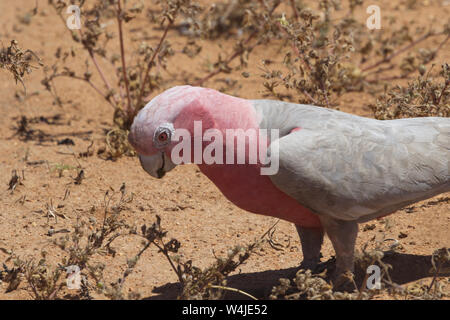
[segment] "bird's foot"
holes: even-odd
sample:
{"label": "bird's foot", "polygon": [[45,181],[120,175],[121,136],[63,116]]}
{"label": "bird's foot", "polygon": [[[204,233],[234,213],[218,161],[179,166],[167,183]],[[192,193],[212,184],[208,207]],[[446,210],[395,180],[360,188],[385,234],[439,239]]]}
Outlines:
{"label": "bird's foot", "polygon": [[334,291],[352,292],[356,289],[357,291],[358,289],[354,280],[354,276],[353,272],[349,271],[343,272],[336,272],[332,277],[332,282]]}
{"label": "bird's foot", "polygon": [[300,265],[298,269],[311,270],[312,273],[320,273],[326,269],[326,264],[319,261],[313,261],[303,260]]}

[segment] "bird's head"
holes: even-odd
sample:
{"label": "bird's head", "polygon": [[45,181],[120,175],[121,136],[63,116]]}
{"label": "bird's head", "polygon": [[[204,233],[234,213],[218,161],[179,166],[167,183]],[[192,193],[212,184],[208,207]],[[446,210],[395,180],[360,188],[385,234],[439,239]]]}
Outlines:
{"label": "bird's head", "polygon": [[[245,130],[258,128],[257,117],[254,109],[250,101],[224,94],[212,89],[188,86],[177,86],[165,91],[151,100],[137,115],[130,129],[129,140],[131,144],[136,150],[144,170],[152,176],[161,179],[165,173],[173,169],[177,164],[193,162],[200,165],[196,160],[200,150],[201,155],[209,144],[207,139],[203,139],[206,132],[211,133],[210,129],[224,137],[229,129],[240,129]],[[236,151],[235,144],[227,145],[225,137],[219,142],[214,138],[215,145],[218,149],[229,148],[231,153]],[[214,159],[223,159],[225,152],[214,154]],[[247,143],[258,143],[256,136],[255,138]],[[183,142],[181,149],[179,143]]]}
{"label": "bird's head", "polygon": [[187,86],[177,86],[165,91],[151,100],[138,114],[135,118],[130,130],[129,139],[130,144],[134,147],[138,154],[142,166],[147,173],[156,178],[162,178],[165,174],[176,166],[171,159],[171,150],[179,141],[174,141],[175,130],[181,128],[191,131],[190,128],[194,120],[201,120],[203,124],[211,123],[210,118],[204,107],[205,99],[211,91],[210,89]]}

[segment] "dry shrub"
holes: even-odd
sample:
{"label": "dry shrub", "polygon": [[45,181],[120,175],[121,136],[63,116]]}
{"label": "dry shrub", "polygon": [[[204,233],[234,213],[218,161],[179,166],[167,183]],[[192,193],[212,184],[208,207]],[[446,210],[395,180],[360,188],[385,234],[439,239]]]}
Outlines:
{"label": "dry shrub", "polygon": [[[396,79],[406,79],[414,72],[423,72],[428,64],[435,59],[438,53],[448,41],[450,34],[450,22],[437,31],[435,26],[412,28],[406,24],[388,31],[374,33],[354,17],[355,8],[362,5],[364,1],[349,1],[347,14],[336,18],[343,9],[341,1],[321,0],[318,4],[318,9],[309,8],[300,1],[292,1],[294,14],[290,17],[284,15],[276,22],[276,26],[283,31],[285,56],[281,67],[266,64],[263,76],[266,93],[279,99],[302,103],[328,107],[338,107],[340,103],[339,99],[344,93],[365,91],[376,95],[379,91],[379,86]],[[435,49],[420,48],[416,53],[413,49],[424,41],[434,37],[444,38]],[[398,75],[388,75],[393,70],[401,70]],[[402,57],[399,63],[397,57]]]}
{"label": "dry shrub", "polygon": [[[23,81],[23,77],[27,74],[31,73],[33,69],[37,68],[43,65],[41,61],[34,52],[29,49],[25,50],[21,48],[16,40],[12,40],[9,47],[5,48],[3,47],[0,51],[0,69],[5,69],[9,71],[13,76],[16,83],[20,82],[23,86],[25,90],[25,85]],[[34,65],[33,63],[37,63],[39,65]]]}
{"label": "dry shrub", "polygon": [[[104,285],[103,277],[104,266],[93,261],[97,255],[107,255],[114,256],[115,252],[111,245],[114,240],[121,236],[129,234],[130,228],[119,215],[133,199],[133,195],[128,195],[124,183],[119,191],[109,190],[105,193],[104,204],[104,219],[100,224],[93,220],[86,221],[78,217],[72,231],[50,229],[48,236],[52,236],[59,232],[68,233],[49,242],[53,249],[59,248],[64,254],[56,267],[49,262],[49,249],[41,250],[41,258],[38,262],[33,258],[24,258],[17,255],[13,252],[8,252],[9,257],[3,265],[3,281],[9,283],[8,291],[16,290],[21,282],[25,282],[27,288],[35,300],[46,300],[59,299],[66,286],[65,275],[71,266],[78,266],[82,276],[81,287],[78,294],[78,298],[85,299],[91,299],[90,291],[94,290],[114,299],[123,298],[121,290],[126,276],[121,279],[119,287]],[[12,262],[13,268],[6,267],[7,262]],[[90,211],[95,212],[96,208],[94,206]],[[115,199],[119,194],[119,200]]]}
{"label": "dry shrub", "polygon": [[[133,194],[129,195],[124,183],[118,191],[110,190],[106,192],[104,200],[104,219],[99,223],[94,219],[87,220],[78,217],[72,231],[64,229],[60,230],[50,229],[48,236],[52,236],[60,232],[66,234],[51,241],[49,245],[53,246],[52,253],[57,247],[64,253],[56,265],[49,262],[50,254],[50,248],[41,251],[41,259],[20,257],[10,250],[0,248],[9,255],[0,273],[0,280],[8,283],[7,292],[16,290],[22,282],[35,300],[50,300],[63,298],[92,299],[92,293],[95,292],[111,299],[140,299],[140,293],[132,291],[125,295],[123,290],[126,279],[132,274],[142,255],[150,246],[154,245],[167,260],[170,266],[177,276],[182,289],[180,295],[181,299],[218,299],[223,298],[226,291],[232,291],[252,297],[247,293],[226,286],[226,277],[237,268],[247,261],[253,251],[262,244],[266,235],[271,231],[273,227],[268,230],[260,239],[246,246],[237,246],[229,250],[226,258],[216,257],[216,261],[209,267],[202,270],[194,266],[191,260],[183,261],[178,254],[181,244],[176,238],[167,239],[168,233],[162,226],[160,217],[156,215],[156,221],[150,226],[142,225],[139,231],[135,226],[127,224],[122,218],[120,214],[133,199]],[[111,283],[107,284],[105,280],[105,273],[110,271],[104,263],[95,262],[99,256],[109,256],[114,258],[118,252],[111,246],[115,240],[125,236],[139,237],[143,240],[137,254],[128,259],[125,270],[117,280]],[[68,293],[66,280],[69,269],[74,266],[80,269],[81,275],[81,286],[79,290]],[[98,208],[92,207],[91,213],[95,212]],[[13,264],[9,268],[6,264]]]}
{"label": "dry shrub", "polygon": [[[153,47],[144,41],[140,42],[133,59],[125,55],[125,38],[123,24],[131,21],[144,13],[144,6],[142,2],[136,1],[131,7],[123,8],[123,1],[110,1],[98,0],[89,4],[84,1],[74,1],[80,8],[81,18],[84,23],[81,29],[71,31],[74,42],[79,43],[89,58],[85,62],[85,69],[83,73],[67,67],[68,59],[77,57],[78,53],[76,49],[64,50],[59,47],[55,54],[57,61],[47,70],[47,76],[42,82],[45,86],[54,96],[58,104],[63,103],[56,93],[53,80],[59,77],[67,77],[85,82],[100,94],[114,109],[114,120],[119,129],[128,129],[136,113],[142,108],[145,103],[143,99],[153,91],[160,84],[161,78],[160,73],[150,73],[157,63],[165,69],[168,57],[173,55],[170,43],[166,41],[167,32],[171,27],[179,14],[194,15],[196,8],[190,1],[184,0],[158,1],[160,8],[158,16],[158,22],[164,29],[157,44]],[[70,1],[57,0],[49,2],[65,22],[63,15]],[[107,51],[108,44],[117,36],[109,26],[111,19],[116,19],[118,30],[118,40],[119,46]],[[118,81],[112,85],[104,68],[103,61],[109,62],[116,74]],[[99,85],[92,80],[91,63],[103,83]]]}
{"label": "dry shrub", "polygon": [[288,279],[284,278],[279,279],[280,285],[273,287],[270,299],[304,300],[351,300],[362,299],[366,300],[372,297],[373,293],[369,291],[359,292],[356,291],[352,292],[342,292],[333,290],[333,285],[326,281],[323,274],[315,275],[309,270],[300,269],[296,274],[295,278],[292,281]]}
{"label": "dry shrub", "polygon": [[[146,103],[146,98],[174,79],[163,74],[160,70],[166,70],[175,53],[168,36],[169,31],[177,27],[183,34],[188,35],[187,44],[181,52],[193,58],[202,50],[195,40],[198,35],[208,39],[214,38],[223,33],[242,33],[246,37],[238,37],[232,52],[225,56],[221,53],[216,62],[210,63],[211,69],[205,77],[194,75],[187,82],[200,85],[218,74],[235,71],[229,64],[239,57],[242,66],[246,65],[249,54],[255,46],[268,41],[272,36],[268,28],[274,11],[281,1],[276,0],[271,3],[263,1],[234,1],[228,4],[220,3],[207,8],[202,8],[191,0],[154,1],[153,6],[137,1],[125,4],[123,0],[99,0],[89,3],[85,1],[52,0],[48,1],[65,23],[64,14],[69,4],[77,4],[81,10],[83,25],[81,29],[71,31],[72,39],[85,51],[87,58],[84,63],[84,71],[76,70],[68,66],[71,59],[79,59],[80,54],[76,47],[69,49],[60,48],[55,52],[56,62],[51,66],[45,68],[46,76],[41,82],[53,96],[56,104],[61,105],[66,102],[58,95],[55,84],[56,78],[65,77],[84,82],[99,94],[114,108],[113,117],[115,127],[107,142],[108,149],[106,158],[116,158],[123,154],[133,155],[128,144],[121,138],[126,135],[135,115]],[[150,37],[146,30],[140,30],[142,37],[133,37],[130,31],[125,31],[123,25],[130,22],[138,17],[143,18],[145,13],[151,27],[162,29],[155,44],[151,45],[146,40]],[[112,83],[105,70],[104,61],[109,62],[116,75],[117,83]],[[113,18],[117,21],[118,39],[109,25]],[[130,42],[134,48],[132,56],[127,55],[125,48]],[[97,73],[101,81],[93,80],[93,72]],[[118,41],[118,46],[109,45],[113,41]],[[182,16],[183,22],[177,25]],[[201,11],[202,19],[198,20]],[[123,130],[122,135],[117,130]]]}
{"label": "dry shrub", "polygon": [[223,299],[226,291],[230,291],[237,292],[248,297],[255,299],[253,296],[243,291],[233,288],[227,287],[226,277],[249,259],[250,255],[261,242],[258,241],[246,246],[236,246],[228,251],[227,258],[216,257],[216,261],[210,266],[203,270],[192,266],[192,261],[183,264],[182,275],[182,292],[179,297],[180,299],[203,300],[207,299],[212,300],[216,300]]}
{"label": "dry shrub", "polygon": [[[178,253],[182,243],[174,238],[168,238],[168,231],[162,227],[160,217],[150,226],[142,225],[139,231],[136,227],[128,225],[120,218],[120,214],[132,200],[132,194],[127,196],[124,184],[118,192],[110,191],[105,194],[104,204],[105,216],[101,223],[78,220],[73,231],[52,241],[53,245],[61,249],[64,254],[57,266],[48,262],[49,254],[48,249],[41,251],[41,258],[38,262],[33,258],[22,258],[8,250],[0,248],[10,256],[3,265],[3,269],[0,273],[0,280],[8,283],[7,292],[16,290],[23,281],[34,299],[40,300],[65,298],[92,299],[92,291],[112,299],[140,299],[140,294],[134,291],[124,294],[123,290],[126,279],[132,274],[142,255],[150,246],[154,245],[167,260],[171,268],[177,276],[181,287],[179,299],[203,299],[215,300],[225,298],[225,294],[230,291],[252,299],[258,299],[245,291],[227,286],[227,276],[251,258],[256,249],[266,242],[270,242],[266,235],[273,236],[274,225],[258,239],[248,245],[236,246],[229,250],[226,257],[218,257],[210,266],[203,269],[195,267],[192,260],[183,261]],[[367,275],[363,280],[361,288],[357,288],[352,276],[348,277],[354,289],[350,291],[336,291],[327,274],[332,267],[332,259],[326,263],[327,267],[321,274],[314,273],[310,270],[299,270],[293,280],[282,278],[278,286],[273,287],[270,299],[307,300],[344,300],[371,299],[380,294],[389,293],[392,297],[402,299],[439,299],[446,296],[440,274],[450,264],[448,247],[434,251],[432,258],[432,269],[433,279],[429,285],[420,282],[405,286],[400,286],[392,282],[388,271],[393,267],[381,261],[385,254],[393,252],[399,245],[391,245],[387,251],[383,248],[386,238],[390,224],[385,222],[386,228],[379,239],[373,238],[363,245],[361,252],[356,252],[356,267],[366,270],[369,265],[378,264],[381,268],[382,286],[380,290],[366,290]],[[96,262],[95,257],[107,255],[114,258],[117,253],[111,244],[118,238],[124,236],[137,236],[143,240],[137,254],[127,260],[126,269],[117,280],[107,285],[104,274],[110,271],[105,263]],[[78,291],[67,294],[65,276],[70,267],[75,265],[81,269],[81,286]],[[119,199],[112,204],[113,198],[118,195]],[[12,262],[12,267],[6,266],[7,262]]]}
{"label": "dry shrub", "polygon": [[375,104],[370,105],[377,119],[386,120],[399,118],[420,117],[427,117],[431,116],[440,117],[450,117],[450,68],[447,63],[442,65],[442,69],[436,77],[432,77],[429,72],[425,75],[425,71],[414,81],[409,83],[407,87],[403,87],[398,85],[379,97]]}

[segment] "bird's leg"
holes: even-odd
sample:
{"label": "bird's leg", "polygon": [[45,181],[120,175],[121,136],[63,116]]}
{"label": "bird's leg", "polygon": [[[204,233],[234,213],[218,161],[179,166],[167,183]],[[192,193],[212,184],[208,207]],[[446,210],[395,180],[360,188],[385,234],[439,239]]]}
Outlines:
{"label": "bird's leg", "polygon": [[321,223],[332,243],[336,254],[336,269],[334,277],[333,276],[335,285],[341,284],[348,277],[349,273],[353,275],[354,267],[354,251],[355,243],[358,231],[358,224],[353,221],[345,221],[323,216],[320,216]]}
{"label": "bird's leg", "polygon": [[309,269],[314,270],[317,266],[320,261],[320,252],[323,241],[324,232],[322,228],[307,228],[296,225],[296,228],[300,238],[302,248],[303,256],[303,260],[300,267],[303,269]]}

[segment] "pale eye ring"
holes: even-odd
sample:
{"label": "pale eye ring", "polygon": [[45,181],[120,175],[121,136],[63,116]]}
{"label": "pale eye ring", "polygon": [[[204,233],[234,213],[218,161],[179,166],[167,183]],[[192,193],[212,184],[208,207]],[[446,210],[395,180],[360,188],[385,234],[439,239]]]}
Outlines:
{"label": "pale eye ring", "polygon": [[153,140],[154,146],[159,149],[161,149],[165,147],[170,143],[171,137],[174,133],[174,129],[172,124],[168,123],[163,123],[165,124],[161,124],[155,132]]}

